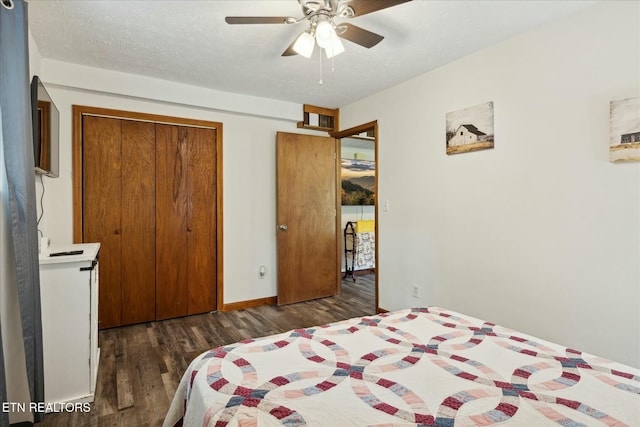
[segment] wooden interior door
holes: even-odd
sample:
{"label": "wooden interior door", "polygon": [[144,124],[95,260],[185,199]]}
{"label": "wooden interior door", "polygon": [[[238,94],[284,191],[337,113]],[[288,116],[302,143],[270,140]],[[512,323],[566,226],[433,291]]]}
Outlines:
{"label": "wooden interior door", "polygon": [[337,144],[335,139],[326,137],[277,132],[277,225],[278,304],[281,305],[335,295],[338,289],[337,226],[337,162],[336,158]]}
{"label": "wooden interior door", "polygon": [[83,120],[84,142],[83,164],[84,184],[84,208],[83,235],[84,241],[101,243],[101,258],[99,300],[99,328],[106,328],[147,321],[155,320],[155,131],[153,123],[133,121],[93,116],[85,116]]}
{"label": "wooden interior door", "polygon": [[122,232],[121,262],[122,266],[122,288],[121,292],[122,316],[121,324],[125,325],[155,320],[155,170],[155,127],[153,123],[127,120],[121,120],[122,131],[121,168],[122,218],[121,222]]}
{"label": "wooden interior door", "polygon": [[89,116],[83,118],[83,190],[84,194],[83,215],[83,230],[84,242],[101,242],[100,256],[99,303],[98,319],[100,328],[107,328],[121,325],[121,295],[122,291],[121,272],[121,250],[122,246],[121,223],[122,196],[121,181],[121,121],[117,119]]}
{"label": "wooden interior door", "polygon": [[216,181],[216,135],[214,129],[196,128],[188,128],[187,137],[188,163],[188,178],[187,235],[188,255],[187,314],[196,314],[215,310],[217,301],[216,274],[217,257],[216,248]]}
{"label": "wooden interior door", "polygon": [[156,316],[158,320],[215,310],[217,301],[216,274],[217,269],[216,236],[216,135],[213,129],[157,124],[156,130]]}
{"label": "wooden interior door", "polygon": [[158,320],[187,315],[188,247],[187,233],[188,215],[188,176],[187,128],[171,125],[157,124],[156,129],[156,316]]}

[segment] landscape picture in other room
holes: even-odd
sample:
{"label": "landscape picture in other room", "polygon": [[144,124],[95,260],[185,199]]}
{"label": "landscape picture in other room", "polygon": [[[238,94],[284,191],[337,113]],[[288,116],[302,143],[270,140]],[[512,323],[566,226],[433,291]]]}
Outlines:
{"label": "landscape picture in other room", "polygon": [[348,159],[343,158],[341,161],[341,205],[374,205],[375,185],[375,162],[370,160]]}
{"label": "landscape picture in other room", "polygon": [[610,162],[629,161],[640,161],[640,97],[611,101],[610,104]]}
{"label": "landscape picture in other room", "polygon": [[455,154],[495,148],[494,147],[494,121],[493,102],[488,102],[446,114],[446,154]]}

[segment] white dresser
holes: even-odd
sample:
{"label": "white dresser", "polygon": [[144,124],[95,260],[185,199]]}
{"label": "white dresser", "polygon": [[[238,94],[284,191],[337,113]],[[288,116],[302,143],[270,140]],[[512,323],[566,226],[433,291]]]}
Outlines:
{"label": "white dresser", "polygon": [[76,251],[83,251],[83,254],[58,256],[40,255],[40,269],[45,393],[46,403],[77,402],[93,402],[95,390],[99,358],[98,335],[98,263],[99,243],[88,243],[62,246],[49,248],[49,253]]}

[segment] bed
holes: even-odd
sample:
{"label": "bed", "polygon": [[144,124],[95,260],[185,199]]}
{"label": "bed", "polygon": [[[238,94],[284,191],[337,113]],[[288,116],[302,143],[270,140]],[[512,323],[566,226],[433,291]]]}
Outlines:
{"label": "bed", "polygon": [[409,309],[303,329],[223,346],[203,353],[190,364],[180,383],[165,420],[164,426],[337,426],[467,426],[503,424],[517,426],[640,426],[640,371],[590,354],[567,348],[475,318],[437,307]]}

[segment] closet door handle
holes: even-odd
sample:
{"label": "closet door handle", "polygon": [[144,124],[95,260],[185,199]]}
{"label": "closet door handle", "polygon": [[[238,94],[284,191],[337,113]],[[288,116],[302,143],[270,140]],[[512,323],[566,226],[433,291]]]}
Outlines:
{"label": "closet door handle", "polygon": [[288,230],[288,226],[285,224],[280,224],[278,228],[282,231],[286,231]]}

